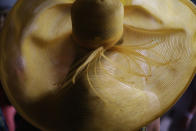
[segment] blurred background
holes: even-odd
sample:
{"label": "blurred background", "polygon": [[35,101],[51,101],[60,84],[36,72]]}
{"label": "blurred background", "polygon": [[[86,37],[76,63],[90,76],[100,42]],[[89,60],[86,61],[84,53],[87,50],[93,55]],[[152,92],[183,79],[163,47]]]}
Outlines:
{"label": "blurred background", "polygon": [[[196,119],[195,115],[196,111],[196,78],[194,78],[194,79],[189,87],[185,93],[177,103],[164,115],[160,118],[160,123],[159,120],[153,122],[149,125],[147,127],[149,128],[146,130],[151,131],[196,131]],[[0,131],[24,131],[22,130],[29,131],[39,131],[39,129],[37,129],[27,122],[17,113],[15,109],[9,102],[0,84]],[[3,26],[4,22],[4,21],[8,13],[13,6],[17,0],[0,0],[0,32]],[[156,130],[153,129],[153,126],[160,126],[160,129]],[[195,4],[196,4],[196,0],[192,0]]]}
{"label": "blurred background", "polygon": [[13,5],[14,5],[17,0],[0,0],[0,10],[2,11],[3,10],[7,10],[11,9]]}

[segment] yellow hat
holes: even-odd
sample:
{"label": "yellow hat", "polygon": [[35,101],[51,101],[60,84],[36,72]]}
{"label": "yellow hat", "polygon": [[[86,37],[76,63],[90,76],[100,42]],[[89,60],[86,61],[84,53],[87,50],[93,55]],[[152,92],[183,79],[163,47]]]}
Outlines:
{"label": "yellow hat", "polygon": [[[3,87],[12,103],[23,117],[37,127],[43,130],[50,131],[117,131],[134,131],[144,126],[164,113],[174,104],[187,88],[195,74],[196,60],[196,7],[188,0],[121,0],[124,6],[114,6],[122,12],[116,14],[108,8],[114,3],[109,3],[108,7],[103,4],[104,8],[99,8],[102,13],[99,19],[87,11],[81,16],[77,6],[75,15],[72,6],[75,0],[19,0],[10,13],[0,37],[0,77]],[[99,2],[107,2],[115,0],[95,0]],[[92,41],[96,45],[88,48]],[[108,17],[103,14],[108,10],[112,13],[107,13]],[[76,14],[75,28],[73,19]],[[76,0],[79,1],[90,1],[88,0]],[[94,30],[98,31],[92,35]],[[80,37],[83,33],[85,37]],[[80,18],[82,23],[80,27]],[[93,17],[94,21],[90,21]]]}

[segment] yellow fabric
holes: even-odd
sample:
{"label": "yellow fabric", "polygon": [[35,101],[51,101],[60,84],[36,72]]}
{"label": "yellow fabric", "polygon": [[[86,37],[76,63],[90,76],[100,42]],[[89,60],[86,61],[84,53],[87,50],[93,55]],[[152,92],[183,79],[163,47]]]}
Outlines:
{"label": "yellow fabric", "polygon": [[[96,131],[111,131],[115,130],[128,131],[133,131],[138,129],[154,119],[160,116],[170,108],[182,94],[188,86],[195,72],[196,60],[196,17],[195,12],[196,8],[189,0],[121,0],[125,5],[124,30],[123,43],[115,46],[107,50],[100,48],[93,53],[89,53],[88,60],[84,50],[76,46],[71,37],[72,28],[71,23],[70,11],[73,0],[19,0],[9,15],[5,26],[0,38],[0,77],[4,88],[9,98],[21,115],[37,127],[49,131],[63,130]],[[84,65],[76,76],[74,85],[68,77],[72,69],[76,70],[75,65],[79,60],[86,58],[82,62]]]}

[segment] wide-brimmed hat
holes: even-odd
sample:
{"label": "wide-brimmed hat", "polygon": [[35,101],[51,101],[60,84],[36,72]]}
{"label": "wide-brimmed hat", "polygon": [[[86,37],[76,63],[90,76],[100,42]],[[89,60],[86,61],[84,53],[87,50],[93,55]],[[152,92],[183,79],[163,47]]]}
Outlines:
{"label": "wide-brimmed hat", "polygon": [[71,10],[74,0],[19,0],[16,5],[12,10],[8,18],[0,39],[0,77],[4,88],[10,100],[20,114],[27,120],[37,127],[43,130],[47,130],[102,131],[133,131],[138,129],[165,113],[178,99],[184,92],[190,83],[195,74],[196,60],[196,7],[188,0],[121,0],[124,6],[123,33],[122,40],[117,44],[109,48],[101,47],[91,50],[85,48],[80,46],[73,40],[72,33],[72,27]]}

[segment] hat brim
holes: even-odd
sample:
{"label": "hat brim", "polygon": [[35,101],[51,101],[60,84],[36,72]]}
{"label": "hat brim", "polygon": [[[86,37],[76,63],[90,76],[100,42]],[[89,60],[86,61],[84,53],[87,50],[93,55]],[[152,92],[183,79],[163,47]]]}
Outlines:
{"label": "hat brim", "polygon": [[[195,74],[195,53],[192,38],[191,30],[187,37],[187,28],[177,28],[176,25],[165,27],[164,22],[162,17],[147,11],[148,9],[140,5],[134,6],[129,5],[125,9],[125,18],[123,43],[104,53],[99,59],[95,59],[89,67],[89,78],[99,96],[90,88],[85,72],[81,76],[83,82],[77,81],[75,85],[68,85],[62,88],[61,84],[66,78],[73,66],[85,56],[86,51],[79,47],[77,47],[71,37],[72,29],[70,11],[72,1],[58,0],[52,1],[48,0],[44,1],[40,0],[28,2],[24,0],[20,0],[11,12],[1,35],[1,50],[0,54],[1,80],[4,88],[10,100],[21,115],[33,124],[38,127],[45,130],[72,130],[70,129],[90,130],[94,128],[101,130],[108,129],[135,130],[147,124],[147,123],[160,116],[170,108],[184,92]],[[109,102],[105,105],[100,97]],[[138,22],[135,20],[145,20],[145,22]],[[112,69],[108,69],[109,65]],[[102,64],[96,64],[97,62]]]}

